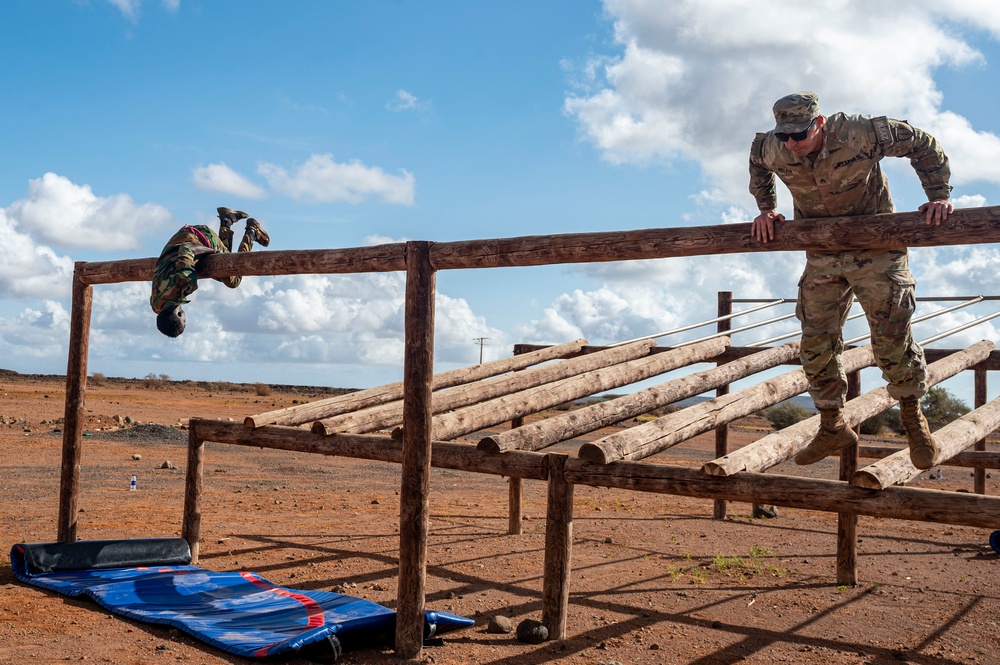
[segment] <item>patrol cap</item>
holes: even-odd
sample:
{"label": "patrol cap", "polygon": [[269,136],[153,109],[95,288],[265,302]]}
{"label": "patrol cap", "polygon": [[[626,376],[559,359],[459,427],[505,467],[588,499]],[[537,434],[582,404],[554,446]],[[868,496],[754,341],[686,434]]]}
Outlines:
{"label": "patrol cap", "polygon": [[819,114],[818,95],[812,92],[797,92],[781,98],[773,105],[773,112],[776,122],[775,132],[790,133],[800,132],[808,128],[810,124]]}

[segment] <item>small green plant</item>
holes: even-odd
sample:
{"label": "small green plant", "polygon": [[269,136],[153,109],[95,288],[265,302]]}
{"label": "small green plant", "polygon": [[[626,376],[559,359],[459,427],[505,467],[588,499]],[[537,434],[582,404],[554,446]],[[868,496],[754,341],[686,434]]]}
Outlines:
{"label": "small green plant", "polygon": [[812,415],[807,409],[790,401],[785,401],[763,411],[763,415],[771,424],[775,430],[780,430],[806,419]]}
{"label": "small green plant", "polygon": [[848,586],[846,585],[840,585],[836,588],[839,592],[843,592],[848,590]]}
{"label": "small green plant", "polygon": [[704,584],[707,580],[707,574],[699,568],[695,567],[690,570],[690,573],[695,583],[700,584]]}

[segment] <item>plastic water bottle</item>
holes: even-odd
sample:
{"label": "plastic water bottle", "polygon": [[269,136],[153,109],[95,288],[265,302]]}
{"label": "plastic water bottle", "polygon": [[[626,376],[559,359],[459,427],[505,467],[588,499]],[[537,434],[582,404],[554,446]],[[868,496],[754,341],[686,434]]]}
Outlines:
{"label": "plastic water bottle", "polygon": [[129,486],[130,491],[136,491],[137,487],[137,478],[136,474],[132,474],[130,482],[130,488]]}

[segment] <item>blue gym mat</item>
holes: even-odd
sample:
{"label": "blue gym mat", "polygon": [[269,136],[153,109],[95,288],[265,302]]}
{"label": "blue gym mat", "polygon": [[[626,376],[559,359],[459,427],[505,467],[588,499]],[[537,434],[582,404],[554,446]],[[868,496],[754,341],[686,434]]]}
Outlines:
{"label": "blue gym mat", "polygon": [[[299,590],[276,586],[254,572],[214,572],[190,565],[190,550],[183,539],[142,539],[130,540],[24,544],[13,545],[10,556],[13,572],[17,580],[71,597],[86,595],[113,613],[144,622],[170,625],[229,653],[245,657],[265,657],[288,653],[327,660],[336,659],[343,648],[375,647],[393,642],[396,612],[373,602],[332,592]],[[425,638],[474,625],[471,619],[443,612],[425,611]]]}

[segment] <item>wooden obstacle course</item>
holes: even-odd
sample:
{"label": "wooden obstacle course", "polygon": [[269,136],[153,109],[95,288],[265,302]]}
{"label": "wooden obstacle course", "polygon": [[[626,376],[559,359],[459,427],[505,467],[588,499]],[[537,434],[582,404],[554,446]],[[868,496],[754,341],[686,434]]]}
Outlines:
{"label": "wooden obstacle course", "polygon": [[[545,479],[549,484],[549,521],[547,525],[543,617],[553,639],[564,637],[572,528],[572,486],[579,484],[701,497],[721,501],[743,501],[836,512],[842,516],[838,542],[838,581],[851,582],[857,514],[995,528],[1000,522],[1000,498],[898,487],[875,491],[839,481],[821,481],[743,472],[727,477],[649,461],[615,461],[599,464],[561,454],[512,450],[499,454],[482,451],[467,443],[434,442],[433,353],[435,274],[437,270],[630,260],[745,252],[915,247],[1000,242],[1000,207],[956,210],[945,227],[926,226],[918,213],[812,220],[783,225],[776,239],[764,246],[752,241],[747,224],[434,243],[415,241],[355,249],[272,251],[205,256],[198,266],[202,276],[318,274],[406,271],[406,313],[403,381],[382,393],[402,400],[402,443],[387,435],[338,433],[325,436],[290,425],[306,413],[251,416],[245,425],[193,419],[191,426],[183,532],[196,552],[201,513],[200,488],[205,440],[397,461],[402,466],[400,498],[400,559],[396,653],[405,659],[420,656],[422,641],[430,466],[435,465],[518,478]],[[93,284],[151,280],[154,258],[120,262],[76,263],[74,275],[58,528],[58,541],[77,539],[77,505]],[[985,370],[1000,367],[1000,360],[994,354],[976,366],[977,406],[985,401]],[[719,356],[704,358],[706,362],[722,363],[762,351],[729,347]],[[841,477],[852,476],[856,450],[842,457]],[[962,462],[982,466],[997,464],[997,456],[986,453]],[[724,427],[735,408],[724,417],[712,417],[710,429]],[[515,406],[503,417],[519,419],[531,412]],[[717,405],[728,397],[720,385]],[[463,428],[441,429],[454,437]],[[985,484],[977,474],[977,491]]]}

